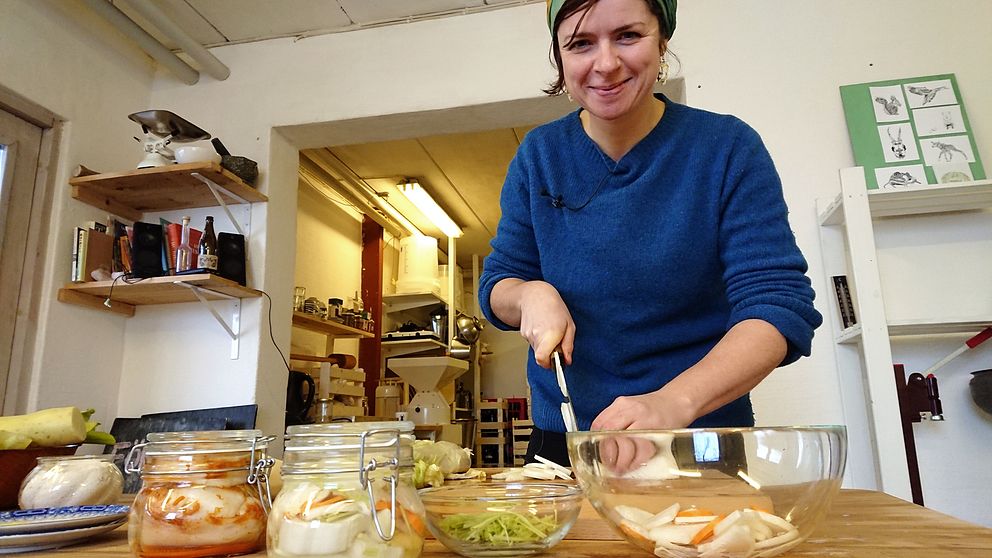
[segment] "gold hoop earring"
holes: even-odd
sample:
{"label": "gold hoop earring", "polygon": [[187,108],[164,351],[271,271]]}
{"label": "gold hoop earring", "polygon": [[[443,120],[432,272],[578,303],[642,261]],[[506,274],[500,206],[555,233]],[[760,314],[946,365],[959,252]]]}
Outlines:
{"label": "gold hoop earring", "polygon": [[657,82],[663,85],[667,82],[669,75],[669,66],[664,57],[665,56],[661,56],[659,64],[659,70],[657,78]]}

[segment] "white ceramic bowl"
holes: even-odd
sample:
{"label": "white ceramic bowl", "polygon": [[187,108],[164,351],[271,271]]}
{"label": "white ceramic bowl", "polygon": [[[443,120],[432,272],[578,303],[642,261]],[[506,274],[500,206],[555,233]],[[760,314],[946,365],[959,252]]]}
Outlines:
{"label": "white ceramic bowl", "polygon": [[221,156],[217,153],[213,147],[194,145],[182,145],[173,149],[176,162],[181,164],[199,162],[210,162],[221,163]]}

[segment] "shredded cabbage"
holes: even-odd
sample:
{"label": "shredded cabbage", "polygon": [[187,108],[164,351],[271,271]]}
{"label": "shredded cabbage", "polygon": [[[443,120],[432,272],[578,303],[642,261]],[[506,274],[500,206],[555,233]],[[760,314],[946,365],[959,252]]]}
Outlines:
{"label": "shredded cabbage", "polygon": [[439,527],[448,535],[462,541],[495,545],[509,545],[540,541],[548,537],[558,527],[556,518],[552,515],[540,516],[529,516],[509,511],[491,511],[489,512],[454,514],[444,517],[439,523]]}
{"label": "shredded cabbage", "polygon": [[443,474],[466,472],[471,467],[471,452],[453,443],[445,441],[434,442],[427,440],[415,440],[412,447],[414,460],[437,465]]}
{"label": "shredded cabbage", "polygon": [[415,488],[419,489],[428,486],[439,487],[443,485],[444,479],[444,474],[436,464],[429,464],[422,460],[416,460],[414,464],[413,479]]}

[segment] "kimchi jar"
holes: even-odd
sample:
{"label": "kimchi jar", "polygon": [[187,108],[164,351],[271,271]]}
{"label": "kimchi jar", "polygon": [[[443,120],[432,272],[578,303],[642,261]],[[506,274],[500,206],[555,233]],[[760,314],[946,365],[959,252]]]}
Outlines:
{"label": "kimchi jar", "polygon": [[268,520],[267,547],[269,557],[292,558],[415,558],[420,556],[427,531],[424,510],[413,484],[413,422],[386,422],[342,423],[291,426],[287,430],[284,460],[281,471],[284,486],[275,500]]}
{"label": "kimchi jar", "polygon": [[[148,558],[189,558],[244,554],[260,550],[264,544],[267,508],[269,504],[267,473],[272,461],[265,453],[271,437],[263,437],[258,430],[227,431],[175,432],[149,434],[147,443],[136,445],[127,456],[127,472],[141,472],[142,485],[131,508],[128,525],[129,546],[135,556]],[[140,467],[133,465],[141,457]]]}

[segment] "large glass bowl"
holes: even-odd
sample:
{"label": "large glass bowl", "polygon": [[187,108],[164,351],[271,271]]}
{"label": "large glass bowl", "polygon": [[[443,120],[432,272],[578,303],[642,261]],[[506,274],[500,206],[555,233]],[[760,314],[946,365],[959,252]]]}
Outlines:
{"label": "large glass bowl", "polygon": [[739,558],[776,556],[806,540],[824,514],[839,488],[846,458],[846,429],[841,426],[810,427],[793,427],[571,432],[567,434],[568,450],[577,480],[594,508],[629,542],[659,557],[690,558]]}
{"label": "large glass bowl", "polygon": [[517,557],[540,553],[550,548],[562,540],[578,516],[583,499],[581,488],[572,483],[522,483],[446,485],[438,488],[420,490],[420,496],[426,511],[428,528],[439,541],[452,551],[471,558],[492,557]]}

